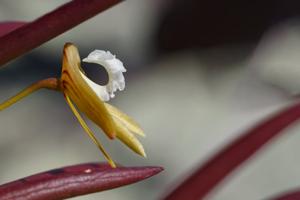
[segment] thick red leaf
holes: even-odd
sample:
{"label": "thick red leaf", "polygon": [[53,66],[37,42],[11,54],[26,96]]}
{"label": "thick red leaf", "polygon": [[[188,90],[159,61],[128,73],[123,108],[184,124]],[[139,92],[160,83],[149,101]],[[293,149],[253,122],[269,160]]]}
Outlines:
{"label": "thick red leaf", "polygon": [[45,15],[30,23],[25,26],[19,28],[5,35],[0,38],[0,66],[17,57],[25,53],[72,28],[86,20],[105,10],[114,5],[118,3],[123,0],[73,0],[68,3]]}
{"label": "thick red leaf", "polygon": [[284,132],[283,129],[300,118],[300,103],[299,103],[284,110],[250,130],[235,140],[210,159],[174,190],[166,197],[163,199],[168,200],[183,200],[181,199],[195,200],[202,199],[224,179],[228,175],[249,158],[268,142],[276,136]]}
{"label": "thick red leaf", "polygon": [[160,167],[125,167],[111,168],[108,164],[98,163],[88,163],[65,167],[37,174],[9,183],[0,186],[0,200],[58,200],[96,192],[116,188],[143,180],[156,174],[164,170]]}
{"label": "thick red leaf", "polygon": [[26,22],[21,22],[14,21],[10,22],[0,22],[0,37],[7,34],[12,31],[26,24]]}

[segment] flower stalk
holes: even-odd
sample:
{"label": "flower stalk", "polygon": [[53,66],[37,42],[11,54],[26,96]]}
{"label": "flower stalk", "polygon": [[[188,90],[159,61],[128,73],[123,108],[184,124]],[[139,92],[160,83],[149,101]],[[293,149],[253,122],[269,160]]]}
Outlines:
{"label": "flower stalk", "polygon": [[37,82],[31,85],[19,93],[0,104],[0,111],[1,111],[10,106],[14,104],[19,101],[25,97],[38,90],[44,88],[52,90],[60,91],[60,87],[59,80],[56,78],[49,78]]}

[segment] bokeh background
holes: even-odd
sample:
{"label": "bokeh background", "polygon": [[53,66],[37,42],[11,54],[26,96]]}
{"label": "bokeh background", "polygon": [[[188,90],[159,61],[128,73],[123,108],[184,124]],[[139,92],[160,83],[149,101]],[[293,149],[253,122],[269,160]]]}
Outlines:
{"label": "bokeh background", "polygon": [[[117,141],[108,141],[100,129],[93,124],[89,123],[98,135],[113,158],[123,165],[130,166],[157,165],[165,168],[164,172],[143,182],[113,190],[76,198],[80,200],[100,199],[119,200],[158,199],[179,183],[198,166],[229,142],[267,116],[296,101],[300,90],[300,43],[299,2],[290,0],[241,1],[235,0],[218,1],[204,0],[128,0],[104,12],[25,55],[11,62],[0,70],[0,100],[3,101],[37,80],[60,75],[63,43],[72,42],[78,46],[81,56],[86,57],[93,49],[102,49],[110,51],[123,61],[127,69],[126,76],[126,90],[118,93],[111,103],[130,115],[142,126],[147,136],[141,139],[148,156],[147,160],[137,156]],[[53,91],[41,90],[0,113],[0,184],[38,172],[66,165],[94,161],[104,160],[93,143],[89,140],[71,112],[61,94]],[[224,181],[207,199],[216,200],[244,200],[263,199],[300,185],[300,162],[299,158],[300,144],[300,128],[297,124],[287,130],[289,133],[276,139]],[[15,20],[30,21],[66,2],[62,0],[45,1],[25,0],[1,0],[0,5],[0,21]],[[83,67],[95,82],[102,82],[106,78],[104,70],[91,65]]]}

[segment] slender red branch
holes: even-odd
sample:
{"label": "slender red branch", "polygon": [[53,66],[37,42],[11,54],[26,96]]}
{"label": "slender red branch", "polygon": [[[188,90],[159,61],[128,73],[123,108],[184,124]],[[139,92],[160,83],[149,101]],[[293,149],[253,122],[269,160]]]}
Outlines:
{"label": "slender red branch", "polygon": [[300,118],[300,103],[297,104],[286,109],[272,117],[268,120],[258,125],[238,138],[210,159],[201,167],[196,171],[186,180],[167,196],[163,199],[168,200],[180,200],[184,199],[195,200],[202,199],[224,179],[228,175],[249,158],[268,142],[277,135],[286,133],[282,131],[286,127]]}
{"label": "slender red branch", "polygon": [[160,167],[125,167],[111,168],[108,164],[90,163],[82,164],[61,168],[38,174],[12,182],[0,186],[0,200],[58,200],[96,192],[110,189],[126,185],[143,180],[164,170]]}
{"label": "slender red branch", "polygon": [[36,20],[13,31],[7,34],[0,38],[0,43],[1,47],[0,52],[0,66],[17,57],[23,54],[68,30],[74,27],[84,21],[94,16],[98,13],[105,10],[114,5],[122,1],[123,0],[73,0],[68,3],[45,15]]}

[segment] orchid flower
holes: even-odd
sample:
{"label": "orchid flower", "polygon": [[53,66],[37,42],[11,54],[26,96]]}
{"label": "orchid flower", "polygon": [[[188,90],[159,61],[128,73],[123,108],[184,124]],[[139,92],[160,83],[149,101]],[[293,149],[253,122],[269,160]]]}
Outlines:
{"label": "orchid flower", "polygon": [[116,167],[114,162],[105,150],[95,135],[87,125],[81,116],[79,111],[83,112],[86,116],[101,128],[107,136],[111,139],[117,138],[136,153],[146,158],[146,155],[143,146],[136,137],[136,135],[145,136],[142,130],[133,119],[115,107],[105,102],[114,97],[114,92],[124,90],[125,86],[125,80],[123,74],[126,70],[123,65],[123,63],[108,51],[96,50],[89,54],[87,58],[83,59],[83,62],[96,63],[104,67],[108,75],[108,83],[105,85],[98,85],[87,77],[81,66],[81,60],[77,49],[72,43],[68,43],[64,46],[63,55],[62,72],[61,79],[51,78],[40,81],[30,86],[18,94],[0,105],[0,111],[33,92],[41,88],[46,88],[59,91],[63,93],[66,100],[72,111],[85,131],[88,135],[101,151],[108,162],[112,167]]}

